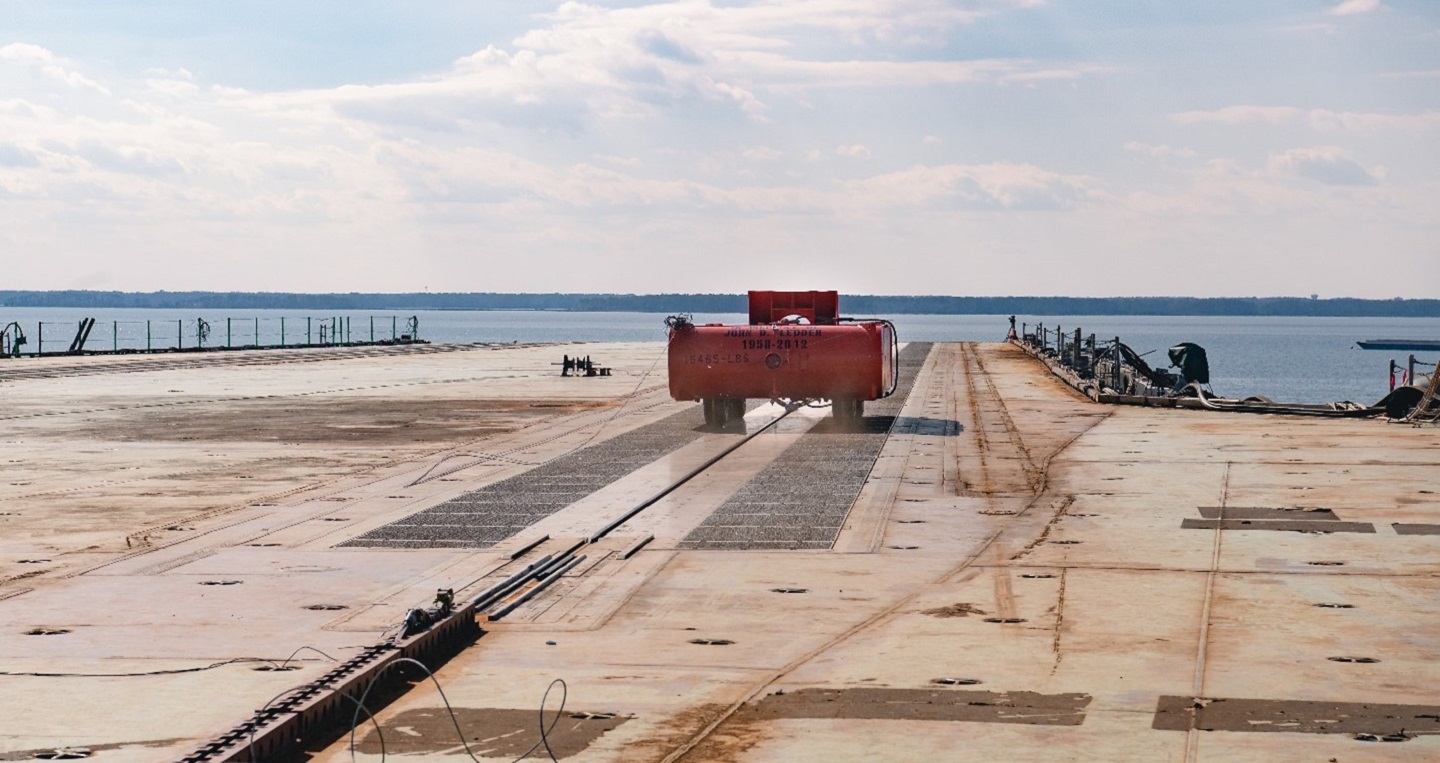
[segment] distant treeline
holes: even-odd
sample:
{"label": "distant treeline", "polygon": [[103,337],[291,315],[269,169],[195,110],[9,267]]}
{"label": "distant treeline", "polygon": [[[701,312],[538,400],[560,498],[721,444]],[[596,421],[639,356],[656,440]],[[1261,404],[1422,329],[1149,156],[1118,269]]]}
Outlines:
{"label": "distant treeline", "polygon": [[[78,291],[0,291],[0,310],[9,307],[354,310],[530,310],[731,313],[746,313],[745,294],[673,294],[631,295],[623,294],[375,293],[317,294],[254,292],[128,292]],[[1440,317],[1440,299],[1325,299],[1282,297],[1217,298],[1171,297],[1045,297],[865,296],[841,295],[842,313],[856,317],[908,314],[1226,316],[1427,317]]]}

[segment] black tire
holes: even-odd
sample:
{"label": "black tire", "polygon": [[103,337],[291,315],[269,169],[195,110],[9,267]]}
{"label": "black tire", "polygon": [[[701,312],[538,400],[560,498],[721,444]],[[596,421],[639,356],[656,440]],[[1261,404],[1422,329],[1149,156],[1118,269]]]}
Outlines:
{"label": "black tire", "polygon": [[701,404],[706,427],[711,428],[717,428],[723,424],[718,414],[719,404],[721,402],[714,398],[702,398]]}
{"label": "black tire", "polygon": [[743,419],[745,414],[746,402],[743,398],[728,399],[729,409],[729,413],[728,420],[737,421]]}

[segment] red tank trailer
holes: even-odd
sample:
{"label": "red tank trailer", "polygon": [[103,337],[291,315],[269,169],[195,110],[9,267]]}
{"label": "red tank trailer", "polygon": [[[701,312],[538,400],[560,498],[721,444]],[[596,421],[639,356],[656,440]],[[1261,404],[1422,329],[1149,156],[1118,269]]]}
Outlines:
{"label": "red tank trailer", "polygon": [[863,402],[887,397],[895,391],[899,348],[893,324],[881,319],[854,319],[839,317],[837,291],[788,292],[750,291],[749,296],[749,325],[695,324],[682,317],[671,317],[668,354],[669,386],[673,399],[702,401],[707,425],[718,428],[743,416],[746,398],[797,401],[830,400],[835,419],[851,423],[863,415]]}

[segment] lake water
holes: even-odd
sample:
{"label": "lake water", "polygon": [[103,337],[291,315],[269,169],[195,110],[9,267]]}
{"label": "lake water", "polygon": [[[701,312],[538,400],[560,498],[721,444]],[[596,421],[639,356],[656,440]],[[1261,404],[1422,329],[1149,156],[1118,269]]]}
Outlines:
{"label": "lake water", "polygon": [[[1390,358],[1404,362],[1407,352],[1363,350],[1354,342],[1371,338],[1440,338],[1440,319],[1370,318],[1075,316],[1019,316],[1033,327],[1037,320],[1070,332],[1077,326],[1101,339],[1118,337],[1159,367],[1169,362],[1164,350],[1181,341],[1195,342],[1208,350],[1213,390],[1226,397],[1265,395],[1281,401],[1314,403],[1344,400],[1373,404],[1388,391],[1387,371]],[[288,342],[304,340],[308,315],[302,311],[0,308],[0,325],[18,321],[31,342],[24,350],[33,351],[42,331],[45,351],[63,351],[69,346],[79,319],[88,316],[98,319],[86,347],[92,349],[145,348],[148,320],[151,346],[195,345],[195,318],[203,318],[210,326],[209,345],[242,344],[256,343],[257,317],[260,344],[279,344],[282,316]],[[406,318],[419,317],[419,337],[435,342],[576,342],[650,341],[665,342],[664,314],[613,312],[478,311],[429,311],[413,312],[349,311],[308,314],[312,339],[332,317],[347,317],[352,340],[370,339],[373,315],[375,339],[405,332]],[[902,341],[1002,341],[1009,326],[1006,316],[960,315],[900,315],[892,317]],[[743,323],[742,314],[695,314],[695,322]],[[1419,359],[1432,364],[1437,358],[1421,352]]]}

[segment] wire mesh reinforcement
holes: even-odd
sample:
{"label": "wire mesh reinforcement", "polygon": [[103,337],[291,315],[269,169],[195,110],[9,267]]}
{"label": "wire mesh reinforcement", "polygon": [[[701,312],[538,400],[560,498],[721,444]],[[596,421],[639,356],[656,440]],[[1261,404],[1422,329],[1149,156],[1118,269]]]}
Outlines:
{"label": "wire mesh reinforcement", "polygon": [[741,550],[828,549],[834,544],[848,512],[861,491],[932,347],[929,343],[909,343],[900,354],[899,383],[893,396],[868,404],[862,431],[840,431],[831,420],[816,426],[735,493],[681,542],[680,548]]}
{"label": "wire mesh reinforcement", "polygon": [[459,496],[342,544],[346,546],[405,548],[487,548],[505,540],[528,527],[703,435],[701,408],[693,406],[671,416],[559,458],[521,474]]}
{"label": "wire mesh reinforcement", "polygon": [[[899,386],[892,397],[870,404],[863,431],[839,432],[831,421],[821,424],[788,449],[685,539],[684,548],[827,548],[832,545],[846,513],[857,497],[932,345],[912,343],[901,353]],[[353,547],[422,548],[488,548],[506,540],[546,518],[703,435],[701,410],[697,406],[559,458],[526,472],[461,495],[341,544]]]}

